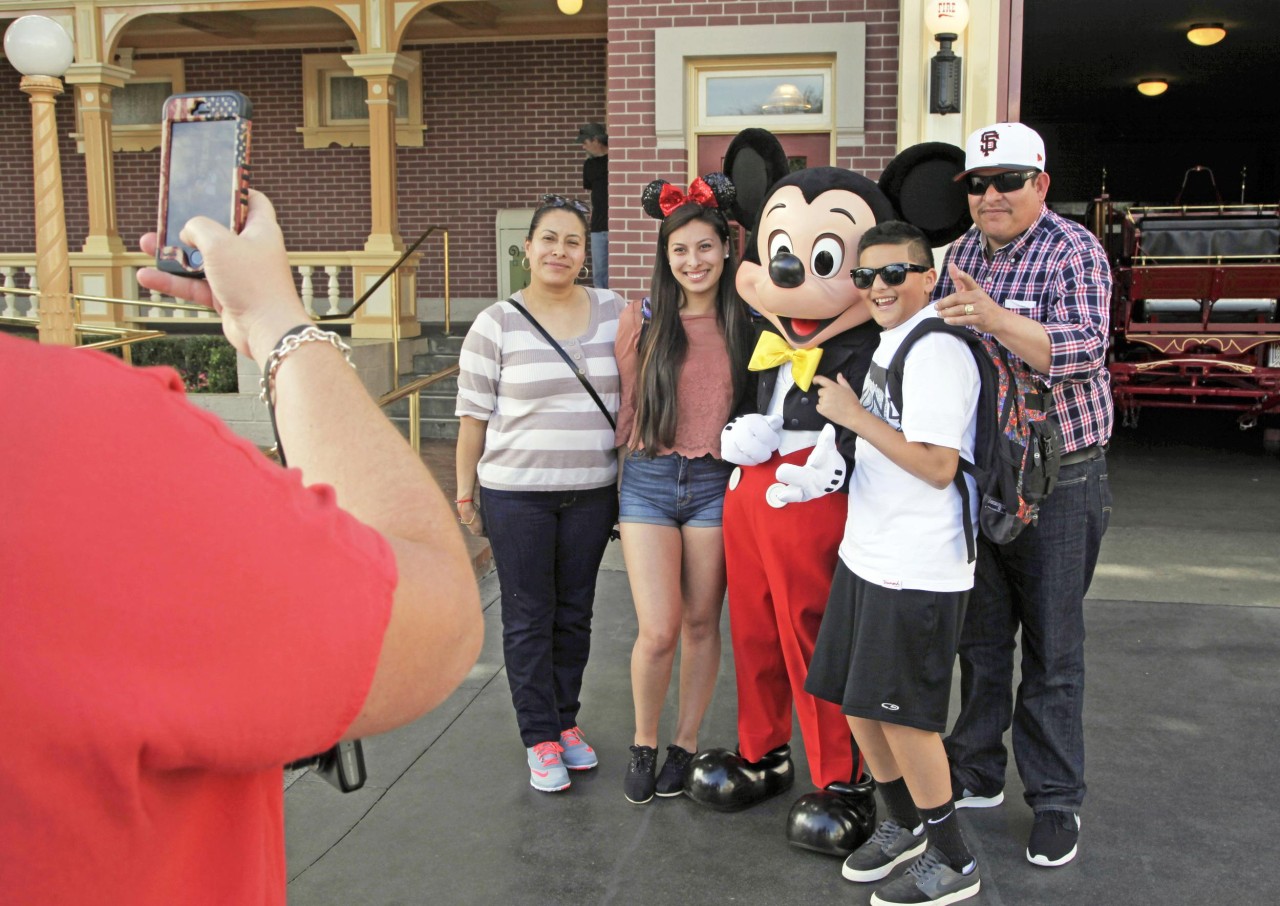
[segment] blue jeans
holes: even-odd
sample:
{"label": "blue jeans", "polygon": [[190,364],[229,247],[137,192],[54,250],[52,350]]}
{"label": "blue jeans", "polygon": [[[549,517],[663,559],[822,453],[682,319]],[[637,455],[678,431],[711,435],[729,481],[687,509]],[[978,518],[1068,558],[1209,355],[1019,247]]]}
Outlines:
{"label": "blue jeans", "polygon": [[627,455],[620,490],[620,522],[643,523],[673,527],[719,527],[722,523],[723,504],[728,478],[735,466],[707,455],[693,460],[676,453],[649,458],[638,450]]}
{"label": "blue jeans", "polygon": [[609,258],[609,231],[590,233],[590,244],[592,279],[594,288],[608,288]]}
{"label": "blue jeans", "polygon": [[[961,711],[945,744],[955,780],[975,793],[989,795],[1003,788],[1008,757],[1001,736],[1012,725],[1012,744],[1027,803],[1036,811],[1078,810],[1085,795],[1083,721],[1085,632],[1082,603],[1090,584],[1112,507],[1105,454],[1093,460],[1063,467],[1056,487],[1040,510],[1038,526],[1028,528],[1010,544],[998,546],[981,539],[974,586],[960,640]],[[1015,635],[1022,629],[1022,675],[1015,701],[1012,692]]]}
{"label": "blue jeans", "polygon": [[614,484],[600,488],[566,492],[502,491],[481,488],[481,506],[500,581],[504,658],[521,738],[526,748],[545,741],[558,741],[561,731],[576,726],[582,677],[589,657],[592,614],[598,569],[616,519],[617,499]]}

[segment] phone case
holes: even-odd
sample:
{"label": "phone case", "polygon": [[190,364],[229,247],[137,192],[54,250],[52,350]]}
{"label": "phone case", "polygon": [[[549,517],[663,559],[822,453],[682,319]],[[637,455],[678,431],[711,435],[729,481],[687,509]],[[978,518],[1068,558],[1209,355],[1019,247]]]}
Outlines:
{"label": "phone case", "polygon": [[204,265],[199,251],[182,242],[179,235],[186,222],[196,215],[207,216],[239,233],[247,215],[250,172],[251,101],[238,91],[180,93],[165,100],[163,112],[157,258],[157,267],[163,271],[202,278]]}

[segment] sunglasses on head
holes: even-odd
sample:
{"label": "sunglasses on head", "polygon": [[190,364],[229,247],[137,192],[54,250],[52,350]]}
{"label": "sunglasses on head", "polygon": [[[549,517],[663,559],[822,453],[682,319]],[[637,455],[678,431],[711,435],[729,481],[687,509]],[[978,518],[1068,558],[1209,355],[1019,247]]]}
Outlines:
{"label": "sunglasses on head", "polygon": [[558,194],[546,194],[542,196],[542,207],[557,207],[555,208],[567,207],[584,214],[589,214],[589,208],[587,204],[577,199],[571,199]]}
{"label": "sunglasses on head", "polygon": [[860,289],[867,289],[871,287],[878,274],[887,286],[897,286],[904,283],[909,272],[918,273],[925,273],[931,269],[927,266],[910,263],[894,263],[877,268],[861,267],[853,269],[850,273],[855,286]]}
{"label": "sunglasses on head", "polygon": [[994,186],[998,192],[1003,194],[1018,191],[1029,180],[1038,175],[1039,170],[1029,170],[1025,171],[1009,171],[988,175],[981,175],[971,174],[965,177],[965,182],[968,194],[978,196],[983,195],[989,186]]}

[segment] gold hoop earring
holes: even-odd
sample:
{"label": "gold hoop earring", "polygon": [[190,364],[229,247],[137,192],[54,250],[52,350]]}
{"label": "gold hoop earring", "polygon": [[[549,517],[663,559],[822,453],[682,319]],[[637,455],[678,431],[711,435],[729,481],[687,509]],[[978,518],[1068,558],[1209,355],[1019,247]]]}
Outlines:
{"label": "gold hoop earring", "polygon": [[579,274],[579,279],[586,279],[590,276],[590,272],[587,266],[584,264],[581,268]]}
{"label": "gold hoop earring", "polygon": [[521,269],[527,272],[531,270],[530,262],[527,256],[524,256],[521,260],[520,265]]}

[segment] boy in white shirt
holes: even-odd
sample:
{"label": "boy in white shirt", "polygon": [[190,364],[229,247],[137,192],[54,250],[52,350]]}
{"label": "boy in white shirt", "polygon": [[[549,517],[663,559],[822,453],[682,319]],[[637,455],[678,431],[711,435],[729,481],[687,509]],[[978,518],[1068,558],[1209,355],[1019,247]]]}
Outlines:
{"label": "boy in white shirt", "polygon": [[[960,457],[973,461],[980,376],[971,351],[963,341],[937,332],[924,335],[909,348],[903,368],[901,412],[888,395],[887,367],[904,339],[923,319],[938,317],[928,300],[937,278],[927,240],[915,226],[892,220],[869,229],[858,243],[859,266],[851,273],[883,332],[860,397],[846,382],[819,378],[819,413],[857,433],[848,518],[828,604],[810,667],[805,689],[816,696],[840,704],[884,800],[887,816],[870,840],[847,858],[841,873],[851,881],[870,882],[886,878],[898,864],[918,856],[905,873],[876,891],[870,901],[876,906],[927,903],[943,906],[976,896],[981,886],[977,863],[964,843],[955,817],[948,766],[940,735],[946,726],[952,671],[975,565],[968,560],[964,520],[976,522],[953,485]],[[979,499],[968,476],[972,500]]]}

